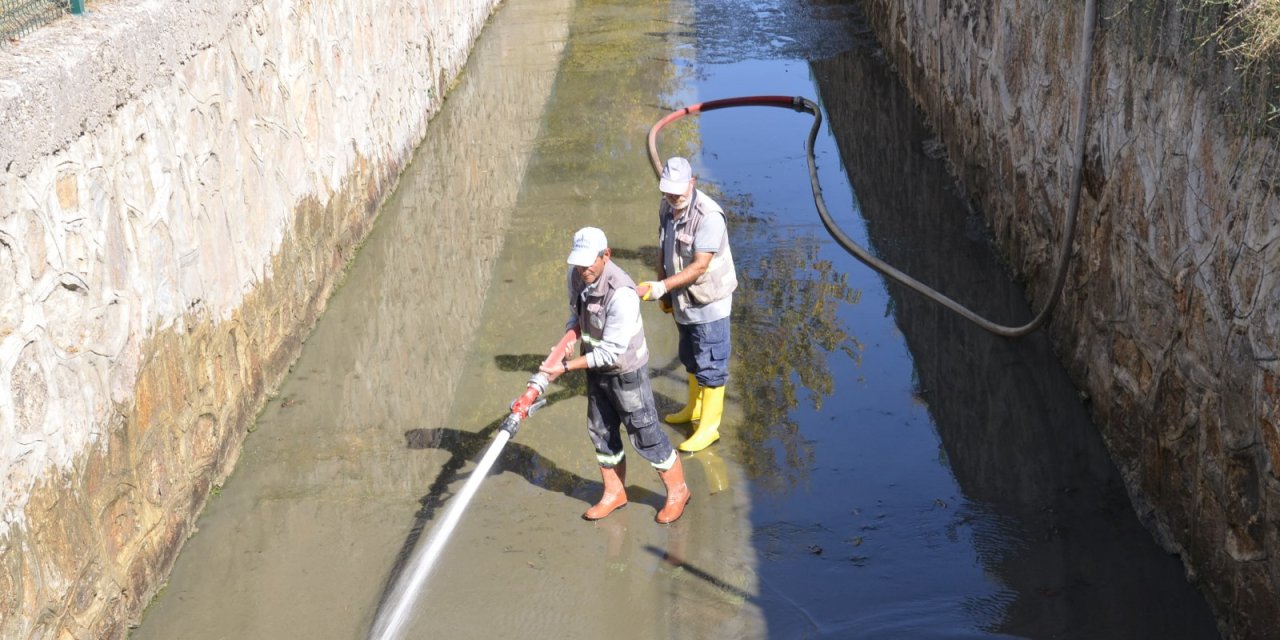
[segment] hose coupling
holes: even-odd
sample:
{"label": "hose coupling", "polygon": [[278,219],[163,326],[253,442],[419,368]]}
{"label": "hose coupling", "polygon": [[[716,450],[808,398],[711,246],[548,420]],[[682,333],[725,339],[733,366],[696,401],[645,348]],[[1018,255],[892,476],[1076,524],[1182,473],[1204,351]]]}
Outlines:
{"label": "hose coupling", "polygon": [[523,418],[517,413],[511,413],[504,419],[499,428],[509,434],[511,438],[515,437]]}
{"label": "hose coupling", "polygon": [[527,386],[537,389],[539,395],[544,394],[550,382],[547,375],[541,372],[537,372],[528,381]]}

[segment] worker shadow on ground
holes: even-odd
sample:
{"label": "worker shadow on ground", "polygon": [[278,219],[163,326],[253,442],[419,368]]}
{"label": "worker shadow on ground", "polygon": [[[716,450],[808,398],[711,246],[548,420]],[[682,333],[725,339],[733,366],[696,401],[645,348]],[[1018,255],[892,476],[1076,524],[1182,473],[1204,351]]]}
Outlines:
{"label": "worker shadow on ground", "polygon": [[[444,427],[411,429],[405,433],[406,445],[408,449],[437,449],[450,452],[450,456],[429,488],[428,493],[418,500],[421,506],[414,516],[414,522],[392,566],[378,602],[380,610],[403,570],[427,525],[454,494],[449,488],[466,478],[459,472],[469,462],[475,460],[488,448],[506,416],[502,414],[476,432]],[[603,490],[602,482],[586,479],[558,467],[534,449],[513,440],[507,443],[490,474],[511,472],[519,475],[531,484],[592,504]],[[566,387],[543,396],[550,405],[585,393],[585,384],[581,376],[569,376]],[[665,497],[643,487],[627,486],[628,494],[632,501],[648,504],[659,510],[665,502]],[[539,364],[543,358],[537,356],[498,356],[513,359],[508,362],[524,362],[529,358],[535,358]]]}
{"label": "worker shadow on ground", "polygon": [[[451,453],[424,496],[419,499],[420,508],[414,515],[414,522],[390,570],[378,601],[377,610],[382,610],[428,524],[455,493],[449,488],[466,479],[461,471],[469,462],[477,459],[491,445],[494,435],[506,417],[505,412],[475,432],[452,428],[417,428],[405,432],[406,447],[413,450],[433,449]],[[513,440],[507,443],[491,474],[514,472],[535,486],[557,492],[591,505],[603,489],[602,482],[587,479],[558,467],[534,449]],[[671,545],[665,550],[649,546],[645,550],[657,555],[670,566],[692,576],[731,599],[754,600],[753,595],[684,560],[685,523],[677,523],[671,530]],[[578,396],[585,395],[585,375],[569,375],[556,381],[561,388],[544,396],[548,406]],[[545,357],[537,354],[495,355],[495,364],[503,371],[534,372]],[[665,496],[643,487],[630,485],[626,488],[631,501],[650,505],[657,511],[665,502]],[[651,369],[652,375],[683,379],[683,367],[674,357],[666,366],[656,370]],[[674,400],[656,397],[660,404],[676,405]]]}
{"label": "worker shadow on ground", "polygon": [[[430,487],[427,495],[420,499],[421,508],[416,514],[415,532],[420,533],[422,526],[431,521],[454,493],[450,488],[466,478],[460,471],[467,463],[477,459],[490,445],[505,416],[505,413],[476,432],[451,428],[412,429],[405,434],[407,447],[411,449],[436,449],[449,452],[450,456]],[[490,474],[515,473],[533,485],[591,504],[602,485],[598,480],[589,480],[557,466],[536,450],[513,439],[507,443]],[[562,389],[545,396],[549,405],[580,394],[572,389]],[[629,488],[642,499],[659,505],[663,497],[639,487]],[[405,546],[411,548],[413,540]]]}
{"label": "worker shadow on ground", "polygon": [[[411,429],[405,432],[406,447],[413,450],[437,449],[450,454],[424,496],[419,499],[420,508],[414,515],[414,521],[388,575],[378,603],[378,610],[381,610],[427,526],[455,493],[450,487],[465,481],[467,476],[460,472],[469,462],[476,460],[490,445],[506,414],[502,414],[476,432],[444,427]],[[595,484],[551,464],[530,447],[509,440],[490,475],[512,470],[533,484],[588,501],[586,497],[587,488]],[[546,395],[548,405],[578,394],[573,390],[566,389]]]}

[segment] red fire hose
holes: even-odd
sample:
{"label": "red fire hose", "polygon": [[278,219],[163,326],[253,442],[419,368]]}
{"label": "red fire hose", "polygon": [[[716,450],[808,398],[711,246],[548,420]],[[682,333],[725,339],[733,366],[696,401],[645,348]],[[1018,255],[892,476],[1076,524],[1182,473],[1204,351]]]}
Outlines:
{"label": "red fire hose", "polygon": [[[545,399],[540,399],[550,382],[550,378],[539,370],[528,381],[526,390],[511,403],[511,412],[504,420],[500,428],[514,437],[522,421],[546,403]],[[578,329],[574,329],[566,333],[542,363],[544,367],[563,361],[571,346],[579,337]]]}
{"label": "red fire hose", "polygon": [[745,106],[765,106],[790,108],[798,112],[811,112],[817,119],[817,125],[821,119],[820,112],[815,104],[803,97],[781,96],[746,96],[741,97],[713,100],[688,106],[673,112],[660,120],[651,127],[648,136],[648,152],[655,174],[661,176],[662,166],[656,145],[657,133],[667,125],[691,114],[698,114],[723,108]]}

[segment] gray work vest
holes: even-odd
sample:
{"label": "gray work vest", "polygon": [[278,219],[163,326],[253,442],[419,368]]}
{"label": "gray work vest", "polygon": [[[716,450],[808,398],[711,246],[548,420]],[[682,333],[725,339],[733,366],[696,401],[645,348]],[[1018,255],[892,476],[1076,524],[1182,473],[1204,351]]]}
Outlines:
{"label": "gray work vest", "polygon": [[[575,306],[582,343],[581,354],[585,355],[602,342],[606,318],[606,311],[616,291],[621,288],[635,289],[635,283],[622,269],[609,260],[596,282],[594,289],[583,296],[586,285],[576,269],[570,268],[570,283],[572,299]],[[601,373],[616,374],[629,373],[647,365],[648,353],[642,321],[637,319],[635,334],[631,337],[625,350],[614,362],[611,368],[592,371]]]}
{"label": "gray work vest", "polygon": [[[684,308],[704,305],[724,299],[733,293],[738,283],[728,238],[727,216],[720,207],[708,198],[700,198],[701,192],[694,188],[682,230],[677,231],[672,245],[674,252],[673,261],[677,273],[694,261],[694,243],[698,229],[704,217],[709,214],[725,216],[726,225],[725,232],[718,250],[714,255],[706,271],[690,285],[672,294],[673,304]],[[665,197],[660,205],[660,228],[659,247],[665,247],[668,224],[674,218],[674,209]],[[671,229],[676,230],[675,222],[671,222]],[[667,273],[668,278],[676,273]]]}

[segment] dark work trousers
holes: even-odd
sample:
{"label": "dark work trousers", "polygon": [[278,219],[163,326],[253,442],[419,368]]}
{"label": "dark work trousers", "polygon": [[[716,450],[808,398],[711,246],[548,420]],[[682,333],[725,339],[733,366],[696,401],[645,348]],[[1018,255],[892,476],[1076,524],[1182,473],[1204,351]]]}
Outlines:
{"label": "dark work trousers", "polygon": [[731,339],[730,318],[724,318],[701,324],[677,325],[679,337],[679,357],[687,372],[695,375],[699,384],[704,387],[718,387],[725,386],[728,376],[728,363],[731,353]]}
{"label": "dark work trousers", "polygon": [[638,454],[652,464],[659,465],[669,461],[673,451],[671,443],[659,425],[647,368],[643,367],[635,371],[621,374],[612,374],[588,372],[587,379],[588,411],[588,432],[602,467],[611,467],[621,460],[623,452],[620,425],[625,424],[630,442]]}

